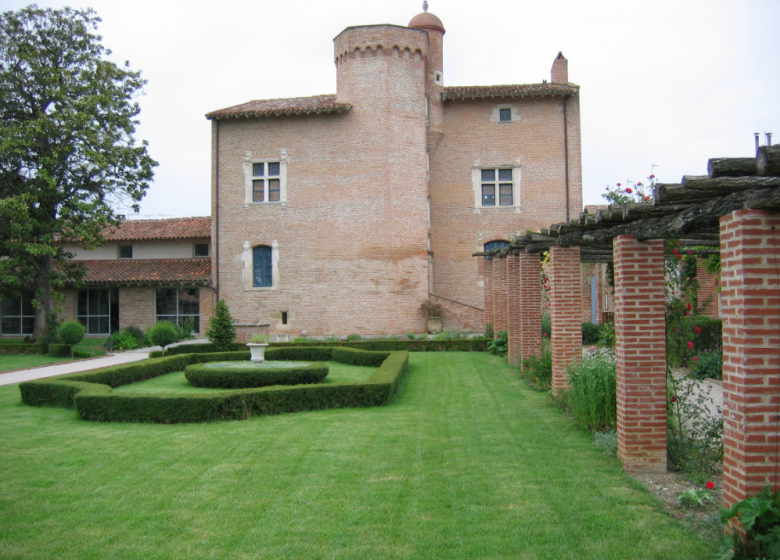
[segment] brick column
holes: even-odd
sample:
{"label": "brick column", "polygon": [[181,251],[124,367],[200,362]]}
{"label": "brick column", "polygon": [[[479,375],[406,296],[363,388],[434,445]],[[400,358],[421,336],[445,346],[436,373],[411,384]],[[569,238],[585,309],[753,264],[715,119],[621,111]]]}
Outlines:
{"label": "brick column", "polygon": [[494,283],[493,287],[494,295],[494,330],[497,333],[503,330],[507,327],[507,311],[506,306],[507,300],[506,283],[507,263],[506,258],[497,258],[494,262]]}
{"label": "brick column", "polygon": [[763,485],[771,485],[773,491],[779,488],[775,475],[778,458],[778,435],[776,419],[780,413],[780,281],[777,276],[780,265],[780,214],[757,210],[742,210],[720,218],[721,295],[723,326],[724,470],[723,479],[724,505],[729,506],[759,492]]}
{"label": "brick column", "polygon": [[508,360],[511,365],[515,366],[519,365],[519,359],[521,356],[521,300],[520,277],[520,260],[519,256],[510,254],[506,259],[507,263],[507,319],[508,341]]}
{"label": "brick column", "polygon": [[615,291],[616,366],[617,386],[617,422],[618,454],[627,472],[665,473],[667,469],[666,440],[667,404],[666,383],[665,328],[665,279],[664,248],[662,240],[640,242],[628,235],[622,235],[613,240]]}
{"label": "brick column", "polygon": [[519,256],[519,277],[521,309],[520,345],[522,358],[527,358],[532,354],[540,355],[540,348],[537,343],[541,337],[541,310],[542,300],[540,264],[539,254],[521,252]]}
{"label": "brick column", "polygon": [[485,325],[491,323],[495,328],[494,305],[495,294],[493,290],[495,280],[494,275],[493,258],[486,258],[484,262],[484,311]]}
{"label": "brick column", "polygon": [[553,395],[568,388],[568,366],[581,359],[582,353],[581,323],[582,311],[582,299],[580,251],[579,247],[566,248],[554,245],[551,249],[551,288],[552,370],[552,385]]}

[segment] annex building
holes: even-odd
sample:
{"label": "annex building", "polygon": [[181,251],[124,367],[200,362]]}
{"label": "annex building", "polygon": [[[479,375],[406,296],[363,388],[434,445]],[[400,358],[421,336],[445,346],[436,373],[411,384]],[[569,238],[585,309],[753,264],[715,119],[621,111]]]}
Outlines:
{"label": "annex building", "polygon": [[[445,27],[438,17],[424,10],[404,26],[387,24],[347,27],[335,38],[333,55],[337,77],[336,94],[286,99],[258,100],[207,113],[212,125],[212,204],[210,217],[173,220],[126,220],[99,251],[69,248],[89,269],[86,288],[67,292],[62,318],[82,320],[90,334],[104,334],[131,325],[147,328],[159,319],[191,320],[202,334],[217,299],[226,299],[242,339],[257,331],[293,335],[400,334],[427,330],[419,305],[430,299],[444,307],[443,327],[481,331],[485,325],[484,262],[473,253],[506,245],[515,235],[576,217],[582,209],[579,87],[568,82],[568,61],[559,53],[554,59],[549,82],[518,85],[447,86],[443,68]],[[2,335],[24,335],[32,326],[25,295],[2,302]]]}

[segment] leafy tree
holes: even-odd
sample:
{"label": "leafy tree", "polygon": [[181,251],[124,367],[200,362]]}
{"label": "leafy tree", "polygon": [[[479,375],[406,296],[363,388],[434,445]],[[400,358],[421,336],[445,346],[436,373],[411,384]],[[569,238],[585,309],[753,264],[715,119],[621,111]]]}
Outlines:
{"label": "leafy tree", "polygon": [[147,191],[156,163],[147,153],[146,141],[137,146],[134,137],[140,107],[134,100],[146,82],[126,62],[123,68],[104,58],[111,53],[100,44],[101,37],[94,33],[100,20],[92,9],[41,9],[34,5],[17,11],[0,13],[0,254],[8,258],[0,259],[0,298],[19,294],[22,288],[34,288],[36,311],[34,337],[42,335],[46,318],[67,282],[78,286],[86,271],[60,244],[72,241],[90,250],[103,244],[103,229],[120,224],[116,210],[138,209],[138,203]]}
{"label": "leafy tree", "polygon": [[206,336],[215,346],[219,351],[227,351],[232,350],[232,345],[236,338],[236,331],[232,318],[225,300],[221,299],[217,303],[214,314],[209,322],[209,327],[206,332]]}
{"label": "leafy tree", "polygon": [[181,330],[174,323],[167,321],[159,321],[147,330],[147,336],[151,343],[156,346],[161,346],[164,353],[167,346],[181,340]]}

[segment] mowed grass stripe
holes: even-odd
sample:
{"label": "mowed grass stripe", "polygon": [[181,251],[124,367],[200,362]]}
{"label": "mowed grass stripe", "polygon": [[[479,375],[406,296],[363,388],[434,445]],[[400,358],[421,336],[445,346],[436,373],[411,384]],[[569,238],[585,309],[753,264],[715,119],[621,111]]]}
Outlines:
{"label": "mowed grass stripe", "polygon": [[540,394],[526,389],[514,371],[494,356],[476,353],[413,353],[408,374],[391,405],[379,408],[330,410],[199,425],[104,424],[79,421],[73,410],[22,406],[16,386],[0,388],[0,467],[5,477],[0,489],[0,558],[165,558],[349,559],[572,558],[616,559],[707,558],[711,550],[662,511],[649,494],[624,475],[616,461],[602,453]]}

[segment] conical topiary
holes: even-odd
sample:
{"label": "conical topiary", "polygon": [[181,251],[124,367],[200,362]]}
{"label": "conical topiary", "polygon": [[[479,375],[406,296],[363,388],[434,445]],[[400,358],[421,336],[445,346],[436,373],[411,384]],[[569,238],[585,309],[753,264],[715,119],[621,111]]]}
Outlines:
{"label": "conical topiary", "polygon": [[209,322],[209,327],[206,333],[207,338],[214,344],[217,350],[222,351],[229,351],[233,349],[232,346],[236,338],[236,331],[231,314],[225,301],[220,299],[216,305],[214,315]]}

